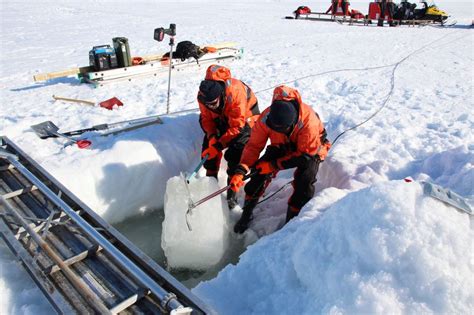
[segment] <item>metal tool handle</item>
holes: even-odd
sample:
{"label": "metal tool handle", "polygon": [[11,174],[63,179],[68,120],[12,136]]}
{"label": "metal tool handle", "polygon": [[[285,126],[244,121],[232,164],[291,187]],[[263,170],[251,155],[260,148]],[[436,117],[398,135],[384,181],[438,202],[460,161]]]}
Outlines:
{"label": "metal tool handle", "polygon": [[161,115],[153,115],[155,116],[150,116],[139,118],[111,123],[107,123],[91,126],[93,127],[82,129],[75,130],[73,131],[65,132],[62,134],[69,136],[78,135],[86,132],[93,131],[98,131],[110,129],[121,125],[128,125],[139,124],[141,123],[155,121],[160,118]]}
{"label": "metal tool handle", "polygon": [[200,169],[207,160],[209,158],[209,154],[206,154],[206,155],[201,161],[191,174],[186,178],[186,182],[189,183],[191,179],[195,176]]}
{"label": "metal tool handle", "polygon": [[170,102],[170,97],[171,79],[172,62],[173,54],[174,39],[175,31],[174,33],[171,37],[170,35],[170,41],[169,46],[170,44],[169,63],[169,70],[168,81],[167,100],[167,109],[166,113],[169,114],[170,110],[169,108]]}
{"label": "metal tool handle", "polygon": [[[196,202],[194,202],[189,206],[189,210],[188,211],[194,208],[207,201],[228,190],[231,186],[231,184],[228,185],[216,191]],[[243,177],[243,179],[244,181],[256,174],[259,171],[255,170],[251,172]]]}

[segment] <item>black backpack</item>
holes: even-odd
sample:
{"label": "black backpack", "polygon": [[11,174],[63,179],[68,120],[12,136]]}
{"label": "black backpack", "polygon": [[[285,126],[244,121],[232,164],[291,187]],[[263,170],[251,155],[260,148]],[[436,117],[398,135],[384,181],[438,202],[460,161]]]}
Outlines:
{"label": "black backpack", "polygon": [[176,49],[176,50],[173,54],[174,59],[175,58],[180,58],[182,62],[183,61],[191,57],[195,58],[196,60],[200,58],[201,56],[205,54],[200,48],[200,47],[194,44],[190,41],[182,41],[177,44]]}

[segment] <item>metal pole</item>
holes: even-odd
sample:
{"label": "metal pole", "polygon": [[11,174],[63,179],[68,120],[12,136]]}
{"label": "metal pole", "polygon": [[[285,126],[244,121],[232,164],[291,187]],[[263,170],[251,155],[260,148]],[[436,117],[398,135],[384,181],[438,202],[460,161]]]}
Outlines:
{"label": "metal pole", "polygon": [[170,36],[170,41],[169,46],[170,44],[169,63],[169,71],[168,82],[167,101],[167,109],[166,113],[169,114],[170,95],[171,74],[172,66],[173,47],[174,43],[174,36]]}
{"label": "metal pole", "polygon": [[160,286],[149,276],[141,269],[107,240],[104,236],[99,233],[67,204],[55,194],[48,187],[26,168],[21,163],[10,157],[7,157],[8,161],[13,165],[33,184],[37,186],[39,190],[45,194],[52,202],[63,210],[80,228],[91,236],[97,244],[101,246],[110,256],[114,260],[125,270],[129,271],[136,281],[150,290],[164,305],[162,305],[165,309],[172,310],[184,308],[183,306],[172,293],[168,292]]}
{"label": "metal pole", "polygon": [[85,299],[88,302],[98,311],[102,314],[111,314],[110,310],[103,303],[94,293],[81,278],[78,277],[64,262],[59,255],[55,253],[49,245],[35,232],[15,209],[0,195],[0,201],[11,214],[19,221],[22,226],[29,234],[32,238],[49,256],[59,267],[66,277]]}
{"label": "metal pole", "polygon": [[[230,189],[231,185],[231,184],[228,185],[218,190],[203,198],[196,202],[191,202],[188,208],[188,209],[187,213],[191,212],[189,211],[195,208],[201,204],[209,200]],[[252,171],[252,172],[248,174],[243,177],[243,181],[247,180],[248,179],[254,175],[258,173],[258,171]]]}

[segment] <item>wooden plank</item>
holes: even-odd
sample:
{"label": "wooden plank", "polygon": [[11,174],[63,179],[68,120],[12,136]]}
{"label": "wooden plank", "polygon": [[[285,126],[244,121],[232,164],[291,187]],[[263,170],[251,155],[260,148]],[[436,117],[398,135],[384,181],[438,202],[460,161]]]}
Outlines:
{"label": "wooden plank", "polygon": [[4,199],[8,199],[21,195],[25,193],[29,193],[30,192],[39,189],[34,185],[30,185],[32,186],[28,186],[22,189],[18,189],[18,190],[7,193],[3,195],[2,195]]}
{"label": "wooden plank", "polygon": [[41,73],[33,76],[34,81],[36,82],[45,81],[58,78],[76,75],[88,72],[93,71],[93,67],[89,66],[85,66],[87,67],[74,68],[66,70],[53,72],[45,73]]}
{"label": "wooden plank", "polygon": [[[135,280],[130,282],[128,276],[128,269],[115,269],[116,261],[108,259],[107,254],[102,251],[98,251],[95,255],[90,255],[86,258],[71,265],[71,269],[75,270],[88,284],[91,288],[108,306],[113,305],[124,298],[132,294],[138,286]],[[56,226],[49,235],[50,238],[53,234],[55,237],[56,248],[63,247],[62,253],[66,253],[64,249],[70,250],[71,254],[62,255],[64,257],[69,257],[75,254],[91,248],[96,244],[89,243],[89,239],[87,235],[76,234],[72,231],[71,226]]]}
{"label": "wooden plank", "polygon": [[83,103],[89,105],[94,106],[96,103],[92,101],[80,99],[68,98],[55,95],[52,95],[53,99],[57,100],[68,101],[68,102]]}
{"label": "wooden plank", "polygon": [[14,168],[14,166],[10,164],[8,164],[10,165],[0,166],[0,171],[4,171],[9,170]]}
{"label": "wooden plank", "polygon": [[148,289],[146,293],[146,294],[144,289],[138,289],[137,292],[126,299],[117,304],[111,308],[110,307],[110,312],[113,314],[118,314],[137,302],[138,300],[142,298],[149,293]]}
{"label": "wooden plank", "polygon": [[[35,217],[45,219],[50,215],[45,206],[45,201],[44,197],[39,199],[35,194],[38,191],[33,191],[28,194],[23,194],[13,198],[12,202],[16,203],[23,213],[24,216]],[[32,185],[32,183],[23,176],[20,171],[14,168],[6,172],[0,173],[0,176],[12,191],[23,189]]]}
{"label": "wooden plank", "polygon": [[[69,258],[64,260],[64,263],[68,266],[80,261],[95,254],[103,248],[98,245],[95,245],[90,248],[80,253]],[[44,273],[48,275],[56,272],[60,270],[60,268],[58,265],[54,264],[44,270]]]}
{"label": "wooden plank", "polygon": [[[46,219],[32,218],[28,217],[24,217],[25,219],[30,220],[36,220],[37,222],[41,222],[40,224],[36,225],[32,223],[29,225],[35,232],[39,233],[45,226],[48,220]],[[59,212],[58,210],[54,216],[52,221],[51,222],[55,224],[65,224],[65,222],[70,218],[63,212]],[[21,239],[27,235],[27,234],[26,230],[22,227],[20,227],[16,234],[16,239]]]}

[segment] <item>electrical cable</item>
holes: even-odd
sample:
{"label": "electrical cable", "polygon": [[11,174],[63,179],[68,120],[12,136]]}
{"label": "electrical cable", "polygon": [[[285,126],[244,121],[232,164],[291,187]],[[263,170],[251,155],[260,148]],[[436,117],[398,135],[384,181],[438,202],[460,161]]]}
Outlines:
{"label": "electrical cable", "polygon": [[[390,79],[390,90],[379,108],[365,120],[343,131],[337,135],[332,143],[333,147],[337,140],[347,132],[354,130],[371,120],[387,105],[395,89],[395,72],[401,64],[409,58],[435,43],[456,32],[451,32],[439,38],[427,44],[426,44],[412,52],[397,62],[393,64],[388,65],[371,67],[346,69],[331,70],[308,75],[294,79],[294,80],[283,82],[277,85],[253,92],[256,94],[271,90],[278,86],[296,82],[301,80],[331,73],[350,71],[363,71],[393,67]],[[292,182],[293,181],[289,181],[273,193],[256,204],[262,203],[271,198]],[[197,110],[199,108],[192,108],[194,109],[183,110],[178,112],[170,113],[171,114],[175,114],[184,112]],[[466,36],[460,37],[449,42],[460,40]],[[185,105],[194,103],[194,101],[183,104]]]}

